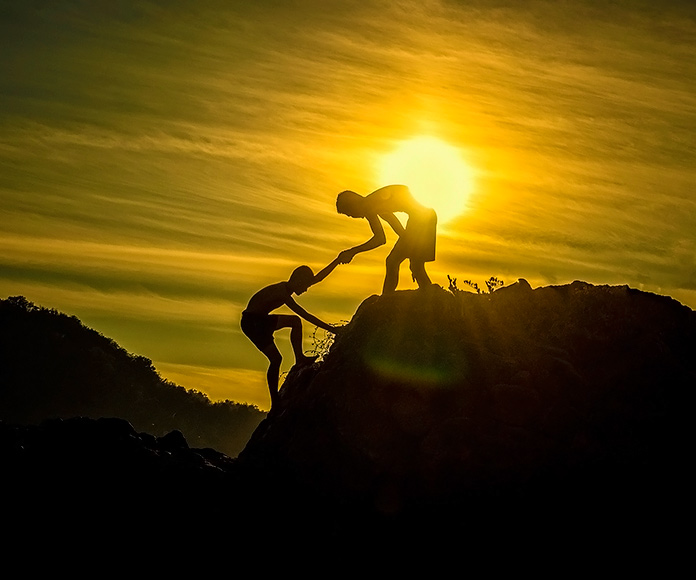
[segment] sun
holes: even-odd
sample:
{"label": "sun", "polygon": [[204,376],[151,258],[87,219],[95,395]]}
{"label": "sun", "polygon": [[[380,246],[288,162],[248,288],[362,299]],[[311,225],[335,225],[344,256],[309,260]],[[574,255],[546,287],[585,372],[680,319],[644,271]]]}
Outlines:
{"label": "sun", "polygon": [[419,136],[402,142],[392,151],[381,158],[378,164],[378,180],[381,185],[398,184],[407,185],[416,199],[423,204],[436,210],[440,224],[446,222],[464,212],[473,186],[473,170],[463,158],[461,150],[437,138],[426,136]]}

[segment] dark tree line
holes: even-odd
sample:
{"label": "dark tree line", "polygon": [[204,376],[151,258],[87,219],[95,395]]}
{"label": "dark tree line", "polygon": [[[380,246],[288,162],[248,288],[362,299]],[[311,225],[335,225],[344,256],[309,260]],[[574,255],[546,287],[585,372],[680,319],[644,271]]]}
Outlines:
{"label": "dark tree line", "polygon": [[36,424],[48,418],[81,416],[94,417],[118,417],[128,420],[136,430],[161,436],[175,429],[181,430],[191,447],[211,447],[228,455],[237,456],[265,414],[254,406],[231,401],[213,402],[203,393],[181,387],[161,377],[148,358],[128,353],[114,341],[83,325],[79,319],[51,309],[37,306],[21,295],[0,300],[0,420],[11,423]]}

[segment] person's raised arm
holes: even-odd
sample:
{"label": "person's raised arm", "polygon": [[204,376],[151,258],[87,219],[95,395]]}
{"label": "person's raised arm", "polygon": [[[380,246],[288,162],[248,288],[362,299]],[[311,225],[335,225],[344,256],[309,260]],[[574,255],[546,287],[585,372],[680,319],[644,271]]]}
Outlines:
{"label": "person's raised arm", "polygon": [[345,250],[340,253],[338,258],[341,263],[349,263],[356,254],[374,249],[386,243],[386,237],[379,218],[376,214],[365,216],[370,226],[373,235],[369,240],[362,244]]}
{"label": "person's raised arm", "polygon": [[322,281],[335,269],[337,265],[341,263],[339,258],[337,257],[330,263],[317,273],[313,278],[312,285]]}

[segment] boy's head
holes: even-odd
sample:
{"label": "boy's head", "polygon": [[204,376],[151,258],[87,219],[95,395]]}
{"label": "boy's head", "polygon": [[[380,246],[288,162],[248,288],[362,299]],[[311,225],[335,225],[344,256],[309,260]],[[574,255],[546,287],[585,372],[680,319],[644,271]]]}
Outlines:
{"label": "boy's head", "polygon": [[362,210],[362,203],[364,199],[360,194],[349,190],[347,190],[338,194],[336,201],[337,212],[351,217],[358,218],[364,217]]}
{"label": "boy's head", "polygon": [[305,292],[311,284],[314,277],[314,274],[310,266],[303,265],[298,267],[293,271],[288,280],[292,292],[299,295]]}

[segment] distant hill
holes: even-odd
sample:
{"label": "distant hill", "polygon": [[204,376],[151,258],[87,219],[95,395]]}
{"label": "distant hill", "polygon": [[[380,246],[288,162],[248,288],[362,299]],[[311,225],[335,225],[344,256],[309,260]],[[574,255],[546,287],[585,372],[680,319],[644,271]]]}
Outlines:
{"label": "distant hill", "polygon": [[36,424],[46,419],[82,416],[94,418],[113,417],[126,419],[137,429],[160,437],[173,430],[180,430],[192,445],[214,448],[232,457],[239,453],[265,414],[254,406],[227,401],[213,403],[201,392],[186,389],[162,378],[148,358],[129,353],[112,340],[85,326],[76,318],[51,309],[36,306],[20,295],[0,301],[0,420],[11,423]]}
{"label": "distant hill", "polygon": [[[696,312],[671,299],[621,286],[594,286],[583,282],[533,289],[524,280],[483,295],[436,287],[366,298],[319,364],[290,370],[280,392],[280,402],[257,427],[243,451],[233,460],[192,450],[176,435],[150,442],[119,425],[52,424],[39,431],[8,431],[0,443],[4,465],[19,485],[60,477],[79,481],[97,465],[127,474],[149,492],[146,508],[137,515],[150,514],[150,501],[185,481],[185,488],[229,498],[203,513],[197,494],[164,503],[176,506],[176,518],[193,514],[205,525],[224,521],[255,542],[295,542],[309,553],[321,546],[344,547],[357,540],[380,551],[389,543],[401,549],[447,540],[471,555],[478,545],[504,559],[502,539],[547,559],[560,544],[590,551],[607,541],[614,551],[619,541],[654,551],[659,543],[670,544],[682,528],[677,524],[690,493],[685,482],[690,453],[690,396],[696,384]],[[167,453],[168,438],[179,444],[180,455]],[[42,340],[60,342],[61,331]],[[148,365],[136,360],[134,369],[147,369]],[[99,386],[105,397],[112,383]]]}

